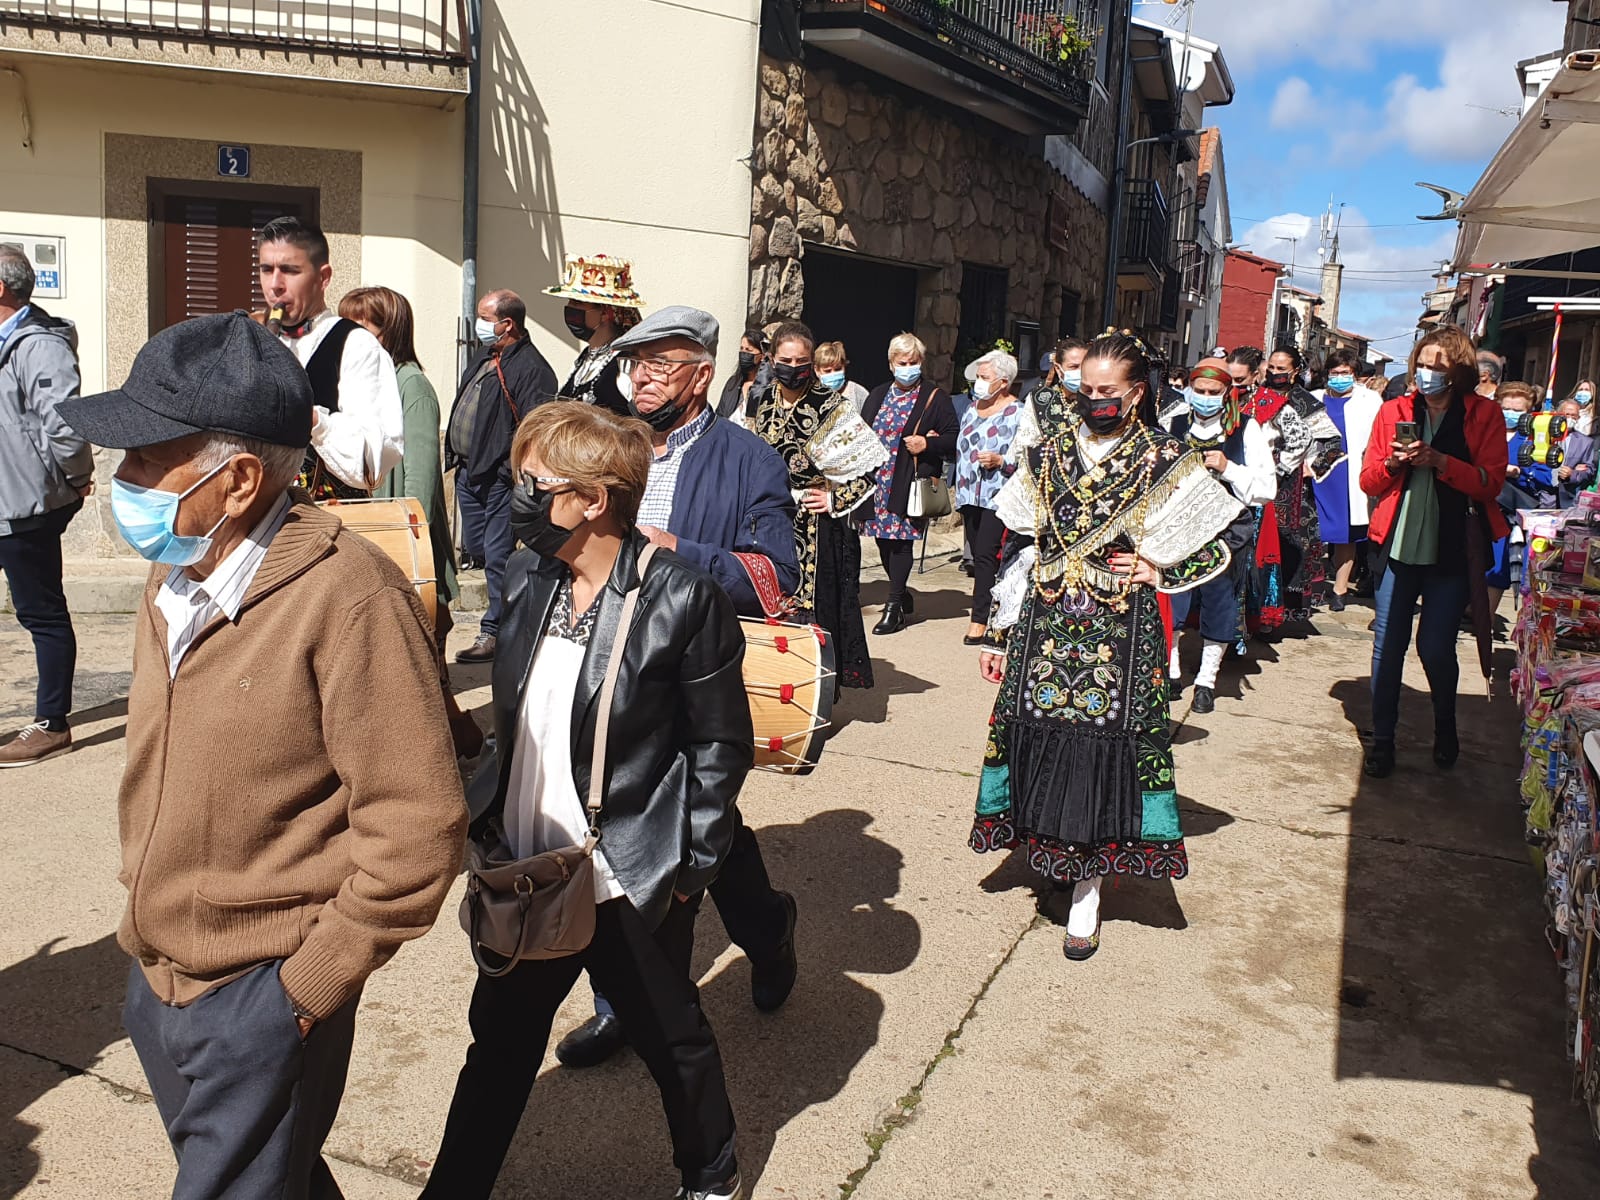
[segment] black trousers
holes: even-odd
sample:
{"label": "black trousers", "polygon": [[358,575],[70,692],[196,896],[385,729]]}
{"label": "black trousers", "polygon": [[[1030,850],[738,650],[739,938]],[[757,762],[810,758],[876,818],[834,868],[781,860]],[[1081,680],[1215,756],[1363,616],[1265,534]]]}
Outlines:
{"label": "black trousers", "polygon": [[888,539],[878,538],[876,542],[879,551],[881,564],[889,579],[888,603],[900,603],[904,601],[915,558],[916,542],[911,540]]}
{"label": "black trousers", "polygon": [[178,1163],[173,1200],[341,1200],[341,1192],[320,1152],[343,1097],[358,1000],[352,999],[302,1039],[290,1003],[279,981],[277,961],[261,966],[180,1008],[166,1005],[156,998],[135,961],[129,976],[124,1022],[142,1065]]}
{"label": "black trousers", "polygon": [[675,960],[678,945],[690,943],[699,897],[674,902],[662,926],[652,932],[625,897],[598,906],[594,938],[584,953],[564,958],[523,961],[502,978],[479,975],[468,1016],[473,1039],[454,1093],[440,1149],[423,1197],[427,1200],[470,1200],[489,1196],[512,1141],[540,1067],[556,1012],[584,968],[605,991],[628,1029],[630,1041],[659,1086],[674,1149],[674,1160],[688,1189],[703,1189],[728,1180],[737,1170],[734,1145],[735,1128],[716,1040],[701,1008],[697,986]]}
{"label": "black trousers", "polygon": [[971,619],[973,623],[986,624],[989,617],[993,589],[998,570],[1001,546],[1005,528],[995,512],[977,505],[964,505],[961,511],[967,542],[971,551],[974,581]]}
{"label": "black trousers", "polygon": [[[771,884],[755,834],[743,821],[741,814],[732,847],[709,891],[731,940],[753,960],[762,961],[774,957],[788,930],[788,908]],[[690,978],[693,946],[693,919],[680,928],[658,930],[658,937],[685,978]],[[622,1014],[611,1004],[601,979],[592,978],[596,1013]],[[696,911],[701,900],[694,898]]]}
{"label": "black trousers", "polygon": [[42,720],[64,719],[71,711],[77,644],[63,588],[62,534],[82,506],[81,500],[35,519],[32,529],[0,536],[0,572],[5,573],[17,619],[33,638],[37,675],[35,715]]}

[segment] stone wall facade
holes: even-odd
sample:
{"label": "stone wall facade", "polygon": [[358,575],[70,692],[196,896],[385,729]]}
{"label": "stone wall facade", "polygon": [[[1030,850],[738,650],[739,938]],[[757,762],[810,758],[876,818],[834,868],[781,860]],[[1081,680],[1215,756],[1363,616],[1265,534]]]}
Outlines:
{"label": "stone wall facade", "polygon": [[[1059,331],[1062,290],[1077,294],[1082,314],[1097,313],[1105,253],[1106,217],[1047,164],[1035,143],[875,75],[815,55],[803,65],[762,57],[752,161],[749,316],[758,324],[803,314],[806,244],[834,247],[920,270],[915,331],[929,345],[928,375],[942,383],[951,381],[959,334],[963,263],[1008,270],[1007,328],[986,332],[1009,337],[1012,320],[1037,321],[1046,347]],[[1047,226],[1053,191],[1066,218],[1066,249],[1053,247]]]}

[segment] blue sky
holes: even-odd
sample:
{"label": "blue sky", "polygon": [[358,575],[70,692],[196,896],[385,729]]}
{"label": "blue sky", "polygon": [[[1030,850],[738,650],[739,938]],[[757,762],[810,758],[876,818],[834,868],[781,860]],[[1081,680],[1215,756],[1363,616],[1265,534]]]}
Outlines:
{"label": "blue sky", "polygon": [[[1347,266],[1339,324],[1372,337],[1391,355],[1408,350],[1422,295],[1431,285],[1430,269],[1454,247],[1455,223],[1416,221],[1416,214],[1438,209],[1434,196],[1412,185],[1420,179],[1468,191],[1516,121],[1498,110],[1521,107],[1515,63],[1560,48],[1566,5],[1542,0],[1194,0],[1194,33],[1220,44],[1238,90],[1233,105],[1209,110],[1208,120],[1222,129],[1235,241],[1264,256],[1289,261],[1290,245],[1278,235],[1299,235],[1297,284],[1317,288],[1316,222],[1330,201],[1344,206],[1341,257]],[[1183,20],[1177,5],[1140,1],[1135,14],[1156,21]]]}

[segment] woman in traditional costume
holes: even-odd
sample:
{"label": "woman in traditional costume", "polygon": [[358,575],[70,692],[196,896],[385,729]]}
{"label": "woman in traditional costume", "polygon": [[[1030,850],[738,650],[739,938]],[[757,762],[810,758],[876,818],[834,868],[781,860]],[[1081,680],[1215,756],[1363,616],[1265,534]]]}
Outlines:
{"label": "woman in traditional costume", "polygon": [[814,337],[807,326],[793,321],[780,326],[770,339],[773,381],[757,398],[753,418],[753,431],[777,451],[788,469],[790,486],[796,500],[795,537],[802,582],[794,598],[799,615],[820,625],[833,641],[838,687],[872,688],[873,676],[860,602],[859,581],[861,562],[860,537],[847,521],[850,513],[873,493],[875,472],[891,456],[844,391],[819,384],[813,359]]}
{"label": "woman in traditional costume", "polygon": [[1092,342],[1084,359],[1075,421],[1021,455],[1016,472],[1001,491],[997,510],[1012,536],[988,625],[992,646],[980,655],[984,678],[1001,685],[993,713],[970,845],[979,852],[1025,846],[1031,867],[1055,882],[1075,886],[1064,948],[1068,959],[1086,959],[1099,947],[1099,890],[1106,874],[1180,878],[1187,873],[1168,728],[1167,633],[1157,593],[1191,589],[1227,571],[1230,554],[1220,535],[1244,511],[1201,458],[1155,425],[1148,359],[1140,343],[1125,335],[1106,335]]}
{"label": "woman in traditional costume", "polygon": [[1365,540],[1368,517],[1368,498],[1360,488],[1359,475],[1371,429],[1383,402],[1380,394],[1356,382],[1361,360],[1354,349],[1342,348],[1333,351],[1326,362],[1326,388],[1320,396],[1330,419],[1340,433],[1343,456],[1314,486],[1320,533],[1330,548],[1334,574],[1329,609],[1342,612],[1356,566],[1357,544]]}
{"label": "woman in traditional costume", "polygon": [[1285,606],[1289,614],[1303,620],[1308,618],[1327,575],[1318,511],[1312,491],[1314,481],[1326,477],[1345,456],[1341,434],[1318,395],[1305,387],[1305,361],[1299,349],[1289,346],[1275,349],[1267,359],[1267,389],[1283,394],[1304,426],[1307,442],[1294,469],[1279,475],[1279,488],[1274,502],[1284,563],[1283,584]]}
{"label": "woman in traditional costume", "polygon": [[[1245,418],[1256,422],[1267,435],[1279,482],[1289,479],[1298,487],[1305,454],[1310,444],[1310,433],[1286,394],[1265,384],[1266,362],[1260,348],[1238,346],[1227,359],[1236,386],[1238,403]],[[1283,625],[1288,615],[1284,585],[1285,544],[1279,524],[1277,503],[1273,500],[1258,507],[1251,568],[1242,573],[1241,620],[1237,653],[1246,654],[1246,636],[1271,634]],[[1291,556],[1290,568],[1297,565]]]}

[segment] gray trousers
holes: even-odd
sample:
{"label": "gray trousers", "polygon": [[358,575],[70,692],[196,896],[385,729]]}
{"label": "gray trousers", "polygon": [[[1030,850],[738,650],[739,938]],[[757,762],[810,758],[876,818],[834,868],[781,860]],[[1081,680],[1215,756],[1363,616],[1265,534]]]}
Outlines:
{"label": "gray trousers", "polygon": [[179,1165],[172,1200],[341,1200],[341,1192],[320,1152],[336,1115],[346,1080],[358,999],[353,999],[302,1040],[290,1003],[279,982],[277,962],[266,964],[182,1007],[168,1006],[155,997],[136,962],[132,963],[123,1019],[142,1065]]}

